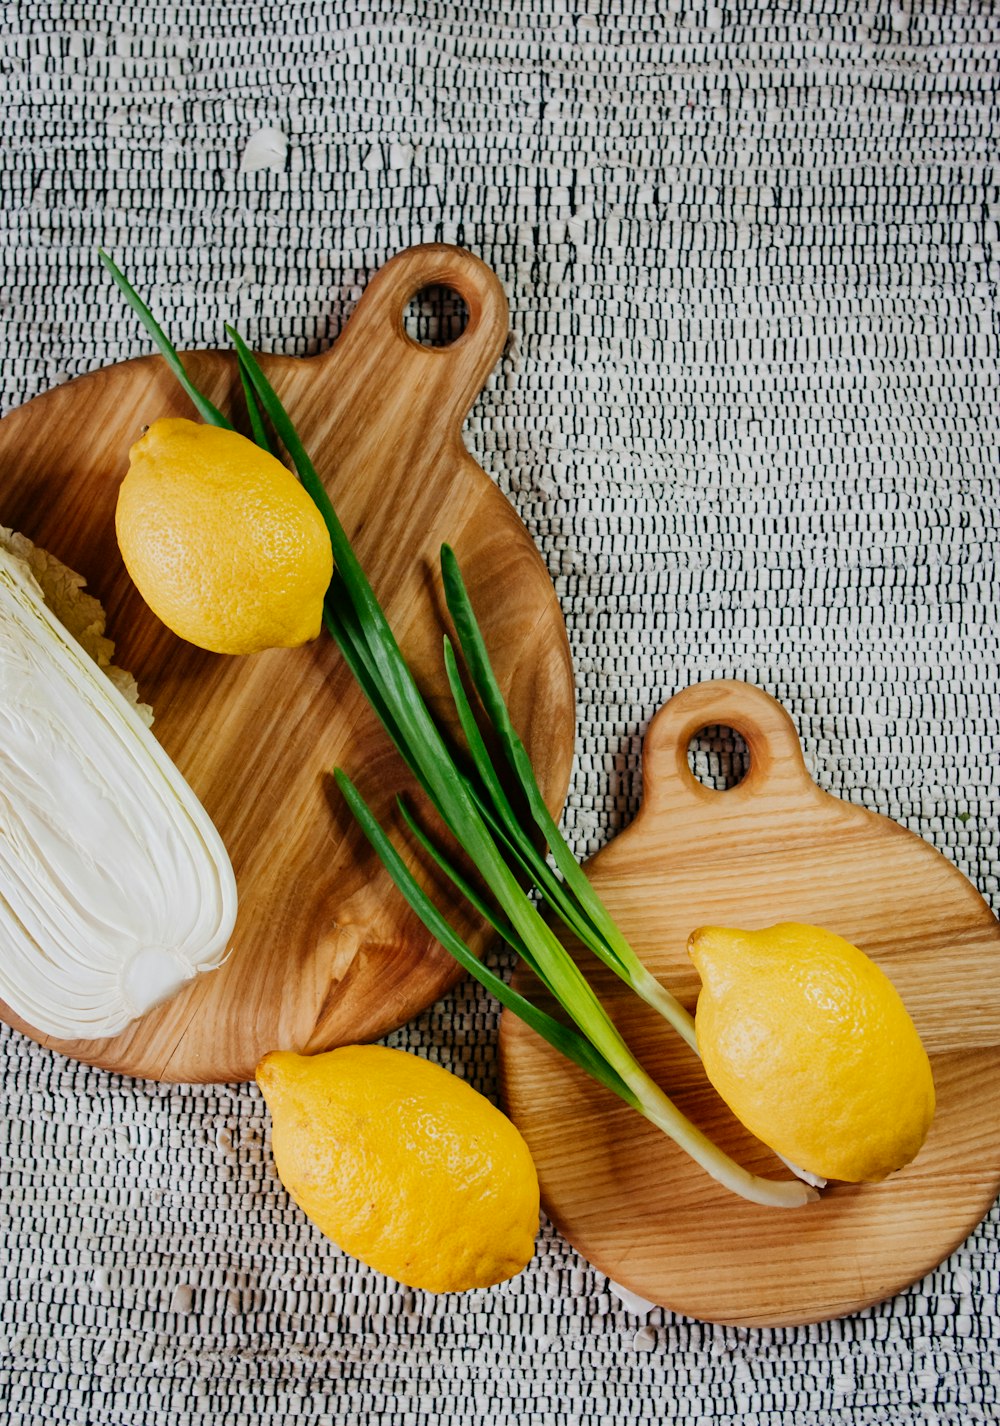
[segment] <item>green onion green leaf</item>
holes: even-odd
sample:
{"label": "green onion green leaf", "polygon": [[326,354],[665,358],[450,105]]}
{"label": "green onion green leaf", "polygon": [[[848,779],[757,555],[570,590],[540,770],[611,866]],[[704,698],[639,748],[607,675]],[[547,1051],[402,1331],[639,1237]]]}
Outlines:
{"label": "green onion green leaf", "polygon": [[98,257],[154,341],[168,366],[206,423],[232,430],[231,423],[194,385],[189,378],[176,349],[156,321],[150,309],[140,297],[108,254],[100,248]]}

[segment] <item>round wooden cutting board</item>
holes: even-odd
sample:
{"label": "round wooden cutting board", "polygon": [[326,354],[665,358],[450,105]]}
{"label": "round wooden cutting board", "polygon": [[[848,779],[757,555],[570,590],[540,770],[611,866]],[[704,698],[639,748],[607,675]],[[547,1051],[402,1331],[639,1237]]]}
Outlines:
{"label": "round wooden cutting board", "polygon": [[[236,872],[241,906],[228,961],[111,1041],[43,1042],[80,1059],[126,1073],[178,1081],[232,1081],[250,1078],[261,1055],[275,1047],[313,1051],[380,1036],[432,1002],[456,979],[456,965],[409,912],[343,805],[329,775],[336,763],[348,771],[383,822],[398,825],[393,802],[412,783],[327,635],[303,648],[232,658],[205,653],[178,640],[148,611],[124,571],[114,536],[114,508],[130,445],[156,417],[194,413],[160,358],[146,358],[103,369],[35,399],[0,422],[0,522],[21,531],[84,575],[106,609],[118,664],[132,671],[156,715],[154,732],[199,796],[223,837]],[[329,489],[344,524],[432,706],[448,704],[440,647],[445,624],[437,561],[442,541],[454,545],[507,697],[553,810],[560,807],[569,781],[575,722],[572,670],[561,612],[543,562],[515,512],[465,450],[460,427],[507,340],[507,304],[497,276],[466,251],[433,245],[406,250],[375,275],[336,344],[321,357],[261,358]],[[469,310],[466,330],[445,348],[419,345],[405,333],[404,313],[410,298],[433,284],[456,290]],[[235,419],[244,409],[235,361],[225,352],[192,352],[184,360],[196,384]],[[483,928],[456,917],[481,948]],[[0,1004],[0,1016],[29,1034],[34,1032]],[[434,880],[434,895],[447,907],[448,889]]]}
{"label": "round wooden cutting board", "polygon": [[[789,1211],[752,1205],[720,1188],[665,1136],[559,1056],[509,1012],[502,1017],[501,1048],[507,1101],[538,1166],[544,1205],[560,1231],[599,1269],[644,1298],[696,1318],[730,1324],[793,1325],[841,1316],[888,1297],[928,1273],[974,1229],[1000,1190],[1000,926],[973,886],[938,852],[903,827],[820,791],[807,774],[795,729],[779,703],[751,685],[720,680],[692,686],[668,702],[650,725],[643,755],[644,800],[637,820],[590,862],[587,872],[642,960],[692,1009],[700,983],[685,950],[690,932],[708,924],[754,929],[789,920],[828,927],[864,949],[888,972],[910,1011],[932,1060],[939,1106],[928,1138],[916,1161],[880,1185],[829,1186],[815,1204]],[[745,1166],[766,1176],[788,1176],[782,1164],[744,1131],[706,1083],[697,1060],[663,1022],[606,969],[581,951],[583,962],[637,1056],[683,1111]],[[752,765],[743,782],[726,792],[711,791],[694,778],[686,760],[690,740],[700,729],[728,724],[747,740]],[[516,980],[528,990],[530,977],[521,969]]]}

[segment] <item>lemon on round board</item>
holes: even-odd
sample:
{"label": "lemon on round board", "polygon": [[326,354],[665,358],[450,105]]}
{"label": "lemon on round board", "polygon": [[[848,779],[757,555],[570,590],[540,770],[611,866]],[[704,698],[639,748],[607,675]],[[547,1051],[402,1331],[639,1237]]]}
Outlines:
{"label": "lemon on round board", "polygon": [[130,466],[119,490],[115,529],[125,566],[149,607],[174,633],[197,646],[217,653],[248,654],[272,647],[295,647],[319,635],[324,597],[333,572],[330,538],[317,507],[292,473],[273,456],[235,431],[178,418],[166,418],[155,421],[130,449]]}
{"label": "lemon on round board", "polygon": [[358,1045],[310,1056],[274,1051],[260,1062],[255,1075],[272,1115],[272,1147],[279,1176],[293,1199],[314,1223],[343,1250],[402,1284],[438,1293],[488,1287],[518,1274],[532,1258],[539,1219],[538,1179],[528,1148],[514,1124],[483,1096],[450,1072],[418,1056],[376,1045]]}
{"label": "lemon on round board", "polygon": [[692,933],[687,947],[702,980],[696,1015],[697,1040],[708,1079],[739,1120],[761,1141],[799,1167],[825,1178],[852,1182],[879,1181],[914,1158],[924,1141],[936,1107],[930,1060],[902,1000],[884,972],[859,949],[831,931],[795,922],[752,931],[707,926]]}

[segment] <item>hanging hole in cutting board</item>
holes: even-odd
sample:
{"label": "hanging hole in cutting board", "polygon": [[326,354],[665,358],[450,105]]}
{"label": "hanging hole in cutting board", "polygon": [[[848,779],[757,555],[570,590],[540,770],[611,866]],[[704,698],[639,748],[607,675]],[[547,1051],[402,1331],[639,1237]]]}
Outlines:
{"label": "hanging hole in cutting board", "polygon": [[693,776],[706,787],[720,792],[729,790],[740,784],[749,773],[751,762],[750,751],[743,737],[731,727],[723,725],[711,725],[703,728],[693,735],[688,744],[687,755],[688,764]]}
{"label": "hanging hole in cutting board", "polygon": [[411,298],[404,311],[404,328],[411,340],[425,347],[441,348],[450,346],[462,336],[468,324],[469,312],[465,301],[457,291],[444,285],[436,284],[422,288]]}

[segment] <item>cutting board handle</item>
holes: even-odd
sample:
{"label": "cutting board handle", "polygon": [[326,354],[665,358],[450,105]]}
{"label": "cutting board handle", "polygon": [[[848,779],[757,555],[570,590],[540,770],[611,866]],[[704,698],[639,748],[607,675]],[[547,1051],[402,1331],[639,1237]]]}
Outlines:
{"label": "cutting board handle", "polygon": [[[374,352],[391,400],[393,393],[404,392],[414,408],[421,404],[437,430],[450,427],[455,436],[505,347],[509,318],[506,296],[497,275],[471,252],[447,244],[424,244],[407,249],[390,260],[370,281],[355,310],[329,356],[347,362],[358,347],[363,348],[370,365]],[[464,301],[469,315],[465,329],[455,341],[443,346],[427,346],[411,338],[405,327],[405,313],[410,300],[425,288],[438,286],[454,290]],[[424,413],[413,408],[414,426]]]}
{"label": "cutting board handle", "polygon": [[[801,804],[803,800],[822,794],[807,772],[797,731],[785,708],[765,691],[749,683],[719,679],[691,685],[670,699],[651,720],[643,748],[643,814],[670,815],[681,805],[702,804],[725,796],[727,808],[737,815],[745,815],[745,802],[765,796],[769,804],[784,802]],[[690,740],[702,729],[717,725],[731,727],[744,738],[749,750],[750,768],[740,783],[722,793],[699,782],[687,763]]]}

